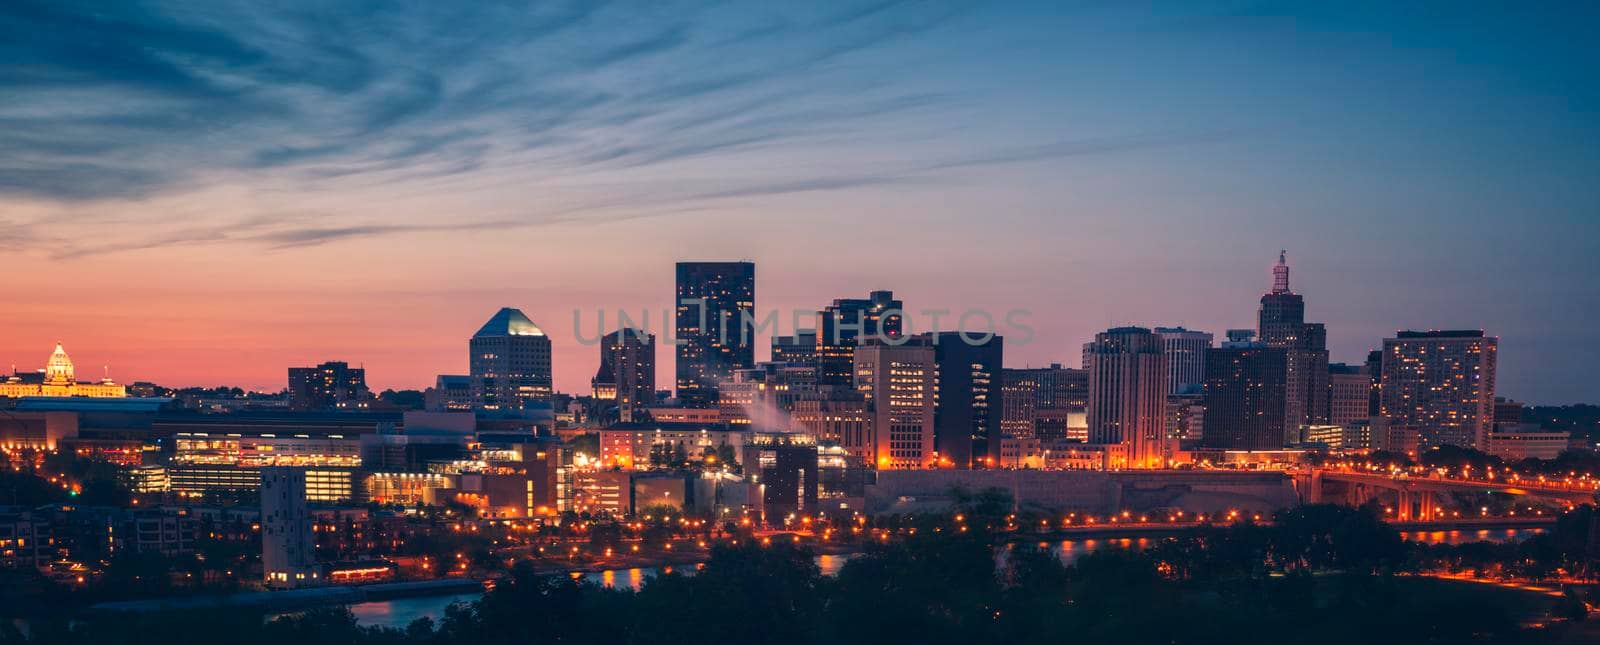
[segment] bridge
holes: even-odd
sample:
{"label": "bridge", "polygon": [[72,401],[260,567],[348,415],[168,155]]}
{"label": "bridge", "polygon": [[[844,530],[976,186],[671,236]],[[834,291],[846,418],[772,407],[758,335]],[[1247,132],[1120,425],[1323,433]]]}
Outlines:
{"label": "bridge", "polygon": [[1393,510],[1391,517],[1397,521],[1429,521],[1444,517],[1442,500],[1457,493],[1498,494],[1570,505],[1597,502],[1597,490],[1594,481],[1572,482],[1531,479],[1501,480],[1484,480],[1339,469],[1315,468],[1295,473],[1295,485],[1303,501],[1310,503],[1337,503],[1356,506],[1375,501],[1389,505]]}

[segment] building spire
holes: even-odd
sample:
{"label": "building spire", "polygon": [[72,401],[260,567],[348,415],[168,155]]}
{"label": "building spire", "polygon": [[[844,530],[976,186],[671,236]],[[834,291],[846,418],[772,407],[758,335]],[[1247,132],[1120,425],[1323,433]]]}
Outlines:
{"label": "building spire", "polygon": [[1286,250],[1280,250],[1280,254],[1277,265],[1272,268],[1273,282],[1272,294],[1286,294],[1291,293],[1289,287],[1289,267],[1286,261]]}

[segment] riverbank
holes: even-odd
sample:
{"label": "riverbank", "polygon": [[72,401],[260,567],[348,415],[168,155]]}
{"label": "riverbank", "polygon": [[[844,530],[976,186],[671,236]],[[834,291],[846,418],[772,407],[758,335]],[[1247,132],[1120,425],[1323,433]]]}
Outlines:
{"label": "riverbank", "polygon": [[[533,561],[534,572],[546,575],[578,575],[630,569],[651,569],[662,570],[672,567],[691,566],[705,562],[710,556],[710,551],[703,549],[680,551],[658,552],[647,554],[619,554],[606,558],[577,561],[551,560],[545,559]],[[820,543],[807,542],[803,545],[818,555],[840,556],[861,553],[866,547],[862,544]]]}
{"label": "riverbank", "polygon": [[[88,606],[87,613],[152,612],[221,609],[245,609],[272,612],[287,612],[327,606],[375,603],[404,599],[446,597],[481,594],[499,575],[483,577],[459,577],[347,586],[334,586],[287,590],[241,592],[225,594],[196,595],[104,602]],[[607,558],[581,561],[537,560],[533,562],[534,571],[543,575],[595,576],[620,571],[668,572],[674,567],[693,567],[709,559],[709,551],[694,550],[683,552],[617,555]],[[862,546],[853,544],[808,545],[819,556],[846,556],[861,552]]]}

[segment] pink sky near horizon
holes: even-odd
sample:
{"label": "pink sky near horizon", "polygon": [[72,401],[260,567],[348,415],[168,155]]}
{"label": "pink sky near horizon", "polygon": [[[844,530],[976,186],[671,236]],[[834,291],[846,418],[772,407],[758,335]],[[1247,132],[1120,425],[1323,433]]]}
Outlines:
{"label": "pink sky near horizon", "polygon": [[[585,337],[593,337],[597,311],[606,311],[606,326],[614,326],[616,311],[651,312],[650,329],[661,338],[661,314],[670,304],[677,251],[661,246],[596,262],[549,256],[500,257],[519,253],[516,242],[474,239],[480,254],[461,253],[459,245],[440,245],[431,235],[279,250],[243,249],[228,245],[107,254],[72,260],[13,287],[11,313],[0,339],[0,360],[25,371],[41,367],[55,341],[63,341],[83,380],[98,378],[105,364],[118,382],[150,381],[169,386],[236,386],[273,392],[285,386],[285,368],[338,359],[365,367],[374,390],[428,388],[437,374],[466,372],[467,338],[502,305],[520,308],[553,337],[555,384],[560,391],[583,395],[598,364],[598,349],[578,342],[572,315],[581,311]],[[790,309],[813,311],[837,297],[862,297],[872,289],[893,289],[912,313],[913,326],[927,323],[921,309],[950,309],[942,328],[953,328],[954,314],[969,308],[988,310],[1001,322],[1009,309],[1025,309],[1036,339],[1024,346],[1011,330],[1006,365],[1078,364],[1079,346],[1096,331],[1119,324],[1188,325],[1221,335],[1225,327],[1250,327],[1270,257],[1221,269],[1231,277],[1214,280],[1201,270],[1181,279],[1175,267],[1128,259],[1123,271],[1074,271],[1075,260],[1019,251],[1036,268],[1061,274],[1053,285],[1031,280],[991,281],[961,267],[983,268],[984,254],[926,238],[929,262],[918,265],[850,249],[857,271],[830,268],[831,261],[777,245],[735,240],[769,252],[756,255],[758,311],[777,310],[782,332],[789,333]],[[715,219],[677,231],[577,229],[562,237],[569,249],[597,248],[610,236],[692,236],[697,226],[717,226]],[[1162,273],[1193,287],[1145,292],[1138,285],[1151,277],[1131,270]],[[671,388],[673,351],[663,340],[658,347],[658,388]],[[704,244],[706,251],[681,253],[684,258],[741,258]],[[1201,294],[1201,284],[1237,282],[1213,298]],[[1335,360],[1361,360],[1360,352],[1335,352]],[[1310,295],[1312,319],[1326,307]],[[757,359],[766,359],[768,341],[758,340]],[[349,264],[345,276],[319,269]],[[388,259],[398,248],[410,261]],[[1073,306],[1073,301],[1101,303],[1093,307]]]}

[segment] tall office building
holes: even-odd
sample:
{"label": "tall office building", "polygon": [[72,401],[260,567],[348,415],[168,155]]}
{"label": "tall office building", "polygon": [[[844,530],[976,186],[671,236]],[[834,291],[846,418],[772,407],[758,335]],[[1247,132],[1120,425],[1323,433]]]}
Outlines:
{"label": "tall office building", "polygon": [[730,378],[734,370],[747,369],[754,365],[754,335],[755,265],[750,262],[679,262],[676,266],[676,290],[674,302],[676,314],[676,380],[677,396],[682,407],[713,408],[719,405],[717,389],[719,383]]}
{"label": "tall office building", "polygon": [[1001,425],[1002,435],[1009,438],[1028,439],[1035,439],[1035,415],[1040,384],[1030,370],[1008,368],[1002,370],[1002,406]]}
{"label": "tall office building", "polygon": [[1370,380],[1370,389],[1368,411],[1368,418],[1375,418],[1381,416],[1381,385],[1383,370],[1382,360],[1384,351],[1380,350],[1372,350],[1368,353],[1364,368]]}
{"label": "tall office building", "polygon": [[1278,263],[1273,268],[1273,285],[1271,291],[1261,297],[1258,326],[1260,341],[1269,347],[1286,349],[1287,370],[1285,406],[1284,443],[1297,443],[1303,439],[1302,432],[1308,426],[1326,424],[1328,385],[1328,353],[1326,347],[1326,329],[1321,323],[1305,323],[1305,306],[1303,297],[1291,291],[1289,285],[1289,269],[1285,252],[1280,252]]}
{"label": "tall office building", "polygon": [[471,380],[471,393],[475,407],[488,410],[520,410],[534,403],[549,404],[552,392],[552,351],[550,338],[519,309],[502,308],[477,331],[469,342],[469,369]]}
{"label": "tall office building", "polygon": [[1199,394],[1205,375],[1205,363],[1206,351],[1212,346],[1213,336],[1208,332],[1189,330],[1182,327],[1165,328],[1157,327],[1153,332],[1161,339],[1168,363],[1167,393],[1171,395]]}
{"label": "tall office building", "polygon": [[868,340],[854,349],[854,382],[865,400],[869,422],[867,435],[860,443],[844,442],[846,450],[881,469],[914,469],[936,467],[935,416],[938,378],[935,348],[916,339],[909,339],[899,346]]}
{"label": "tall office building", "polygon": [[864,398],[853,389],[824,396],[800,398],[792,404],[791,416],[794,422],[819,441],[833,443],[842,446],[863,446],[867,444],[870,428],[870,422]]}
{"label": "tall office building", "polygon": [[815,359],[819,367],[819,382],[825,385],[843,385],[852,382],[852,364],[855,348],[864,340],[884,338],[898,338],[903,332],[903,303],[894,298],[892,291],[880,290],[871,292],[866,299],[837,299],[817,314]]}
{"label": "tall office building", "polygon": [[316,565],[315,548],[312,532],[312,522],[307,503],[306,471],[300,468],[282,467],[261,468],[261,516],[262,562],[265,583],[271,588],[289,588],[315,585],[321,582]]}
{"label": "tall office building", "polygon": [[1204,419],[1200,442],[1205,447],[1232,450],[1276,450],[1284,447],[1286,415],[1288,350],[1249,340],[1248,334],[1238,335],[1230,334],[1230,341],[1209,351],[1206,364],[1207,375],[1203,387]]}
{"label": "tall office building", "polygon": [[331,361],[312,367],[288,367],[289,405],[291,409],[303,411],[336,408],[339,404],[367,399],[372,396],[365,382],[364,368],[350,368],[346,362]]}
{"label": "tall office building", "polygon": [[1167,395],[1166,435],[1169,439],[1194,443],[1203,436],[1205,407],[1202,382],[1200,391],[1188,393]]}
{"label": "tall office building", "polygon": [[1092,444],[1121,444],[1124,454],[1122,466],[1134,468],[1164,467],[1167,457],[1166,423],[1167,375],[1166,357],[1160,338],[1144,327],[1120,327],[1097,334],[1094,341],[1085,345],[1086,369],[1089,375],[1089,399],[1087,409],[1088,439]]}
{"label": "tall office building", "polygon": [[1010,368],[1002,370],[1001,395],[1002,399],[1001,430],[1003,436],[1026,439],[1036,438],[1045,441],[1064,439],[1087,441],[1085,419],[1088,397],[1088,371],[1081,369],[1066,368],[1056,363],[1044,368]]}
{"label": "tall office building", "polygon": [[1001,367],[1003,360],[1003,338],[997,335],[982,337],[965,337],[959,332],[929,332],[917,337],[933,346],[938,370],[935,422],[935,445],[942,465],[946,463],[957,468],[979,467],[998,462],[1002,419]]}
{"label": "tall office building", "polygon": [[615,401],[618,411],[618,420],[631,423],[646,408],[652,406],[655,400],[655,363],[656,337],[639,329],[623,328],[602,337],[600,345],[600,365],[591,384],[596,398]]}
{"label": "tall office building", "polygon": [[1329,387],[1327,424],[1343,426],[1367,422],[1370,418],[1368,413],[1371,390],[1371,378],[1367,373],[1365,365],[1348,365],[1341,363],[1330,363],[1329,368]]}
{"label": "tall office building", "polygon": [[1383,342],[1381,397],[1381,415],[1390,427],[1413,427],[1419,431],[1421,447],[1444,445],[1483,448],[1493,426],[1498,339],[1477,330],[1403,331]]}

